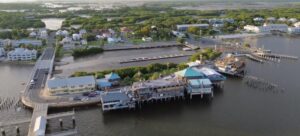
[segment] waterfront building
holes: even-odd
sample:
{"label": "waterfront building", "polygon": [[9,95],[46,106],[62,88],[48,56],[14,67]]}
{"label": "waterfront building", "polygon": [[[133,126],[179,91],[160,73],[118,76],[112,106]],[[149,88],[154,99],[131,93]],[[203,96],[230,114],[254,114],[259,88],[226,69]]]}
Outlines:
{"label": "waterfront building", "polygon": [[178,77],[188,79],[199,79],[208,78],[200,71],[195,70],[195,68],[191,67],[189,67],[185,69],[177,72],[174,74]]}
{"label": "waterfront building", "polygon": [[105,90],[114,86],[120,85],[119,84],[121,79],[119,75],[115,73],[111,72],[110,74],[105,75],[105,78],[99,79],[97,81],[98,88],[101,90]]}
{"label": "waterfront building", "polygon": [[288,26],[285,24],[265,24],[262,26],[258,26],[248,25],[244,26],[244,29],[247,31],[258,33],[268,33],[274,31],[287,32],[288,30]]}
{"label": "waterfront building", "polygon": [[132,95],[128,92],[130,91],[124,91],[118,90],[116,91],[111,91],[105,92],[100,95],[101,99],[102,110],[105,111],[115,110],[119,109],[130,108],[128,109],[135,108],[135,100],[134,102]]}
{"label": "waterfront building", "polygon": [[212,83],[225,81],[226,79],[226,77],[222,75],[213,69],[207,67],[203,67],[201,68],[195,68],[195,70],[202,72]]}
{"label": "waterfront building", "polygon": [[5,52],[4,48],[0,48],[0,57],[1,57],[5,56]]}
{"label": "waterfront building", "polygon": [[213,96],[212,87],[213,89],[211,81],[208,79],[190,79],[189,81],[188,79],[187,92],[189,95],[190,93],[190,99],[191,99],[193,95],[201,95],[202,98],[203,96],[204,95],[211,95],[212,98]]}
{"label": "waterfront building", "polygon": [[70,94],[77,93],[90,92],[95,90],[96,88],[96,81],[94,77],[95,76],[83,76],[81,77],[62,78],[59,78],[49,79],[47,82],[46,90],[49,95]]}
{"label": "waterfront building", "polygon": [[42,46],[42,41],[40,40],[36,40],[26,39],[23,39],[19,40],[13,40],[11,41],[11,45],[14,47],[19,47],[21,45],[27,45],[38,46]]}
{"label": "waterfront building", "polygon": [[162,100],[171,98],[184,97],[185,84],[182,80],[175,78],[172,78],[168,79],[162,79],[152,80],[137,82],[133,83],[131,90],[132,90],[133,97],[139,102],[155,100]]}
{"label": "waterfront building", "polygon": [[8,60],[12,61],[16,61],[20,60],[25,61],[33,60],[37,58],[37,51],[35,50],[30,50],[22,48],[16,48],[16,49],[7,53]]}
{"label": "waterfront building", "polygon": [[209,26],[209,24],[184,24],[180,25],[177,25],[177,30],[180,31],[188,31],[186,30],[190,27],[197,27],[201,29],[207,29]]}
{"label": "waterfront building", "polygon": [[300,27],[292,27],[288,28],[288,33],[291,34],[300,34]]}

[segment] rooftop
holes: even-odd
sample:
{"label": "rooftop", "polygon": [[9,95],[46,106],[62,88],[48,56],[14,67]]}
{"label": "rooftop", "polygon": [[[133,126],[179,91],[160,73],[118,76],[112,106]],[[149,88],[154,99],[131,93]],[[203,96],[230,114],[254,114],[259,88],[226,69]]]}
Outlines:
{"label": "rooftop", "polygon": [[75,77],[59,79],[57,78],[48,80],[47,82],[47,86],[50,88],[58,87],[69,86],[86,85],[91,84],[95,84],[95,80],[94,76],[83,76],[81,77]]}
{"label": "rooftop", "polygon": [[175,75],[182,77],[190,78],[193,77],[205,77],[205,75],[200,71],[198,71],[191,67],[190,67],[188,68],[187,68],[181,71],[176,72]]}
{"label": "rooftop", "polygon": [[128,95],[127,96],[126,92],[118,91],[108,91],[110,92],[105,92],[101,94],[101,100],[104,102],[121,101],[126,101],[130,99]]}

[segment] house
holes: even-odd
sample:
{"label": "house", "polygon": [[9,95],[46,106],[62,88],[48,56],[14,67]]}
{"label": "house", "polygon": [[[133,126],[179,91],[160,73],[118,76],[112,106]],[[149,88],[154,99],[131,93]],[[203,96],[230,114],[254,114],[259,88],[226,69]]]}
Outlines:
{"label": "house", "polygon": [[94,77],[95,76],[82,76],[80,77],[62,78],[61,79],[57,78],[47,80],[46,90],[49,95],[70,94],[78,93],[89,92],[94,91],[96,88],[96,81]]}
{"label": "house", "polygon": [[295,27],[300,27],[300,22],[297,22],[295,23],[294,24]]}
{"label": "house", "polygon": [[154,40],[150,37],[144,37],[141,39],[145,42],[150,42]]}
{"label": "house", "polygon": [[288,22],[295,23],[298,21],[296,18],[290,18],[288,21]]}
{"label": "house", "polygon": [[36,32],[31,32],[29,35],[29,37],[34,38],[38,35],[37,34]]}
{"label": "house", "polygon": [[64,37],[60,43],[63,44],[71,44],[73,40],[71,40],[73,39],[69,37],[65,37],[65,39]]}
{"label": "house", "polygon": [[177,25],[177,30],[180,31],[188,31],[186,30],[190,27],[197,27],[201,29],[207,29],[209,26],[209,24],[185,24],[181,25]]}
{"label": "house", "polygon": [[121,42],[122,41],[121,38],[109,38],[111,37],[107,38],[107,42],[110,44],[117,43],[117,42]]}
{"label": "house", "polygon": [[81,39],[81,35],[79,34],[74,34],[73,33],[72,38],[74,41],[79,41]]}
{"label": "house", "polygon": [[4,48],[0,48],[0,57],[1,57],[5,56],[5,52]]}
{"label": "house", "polygon": [[122,90],[118,91],[113,91],[105,92],[100,95],[101,99],[102,110],[105,111],[115,110],[127,108],[132,109],[130,108],[135,108],[135,101],[132,100],[133,98],[131,94],[125,91],[121,91]]}
{"label": "house", "polygon": [[84,29],[80,29],[82,30],[79,30],[79,35],[83,36],[83,35],[87,33],[88,32]]}
{"label": "house", "polygon": [[59,30],[56,32],[56,36],[60,36],[67,37],[69,34],[70,33],[66,30]]}
{"label": "house", "polygon": [[37,58],[37,51],[35,50],[30,50],[22,48],[14,48],[16,49],[7,53],[8,60],[13,61],[20,61],[18,60],[26,61],[33,60]]}
{"label": "house", "polygon": [[267,20],[269,22],[275,22],[276,20],[276,18],[274,17],[268,17]]}
{"label": "house", "polygon": [[42,29],[40,30],[39,31],[39,38],[43,39],[47,39],[48,38],[48,34],[47,30]]}
{"label": "house", "polygon": [[288,33],[291,34],[300,34],[300,27],[289,27],[288,29]]}
{"label": "house", "polygon": [[262,26],[258,26],[248,25],[244,26],[244,29],[247,31],[258,33],[268,33],[272,31],[274,31],[287,32],[288,30],[288,26],[285,24],[265,24]]}
{"label": "house", "polygon": [[5,40],[1,39],[0,40],[0,47],[5,47],[11,45],[12,45],[12,41],[9,39],[3,39]]}
{"label": "house", "polygon": [[119,75],[115,73],[111,72],[110,74],[105,75],[105,79],[110,82],[113,84],[111,85],[118,85],[121,79]]}
{"label": "house", "polygon": [[82,40],[80,41],[81,45],[87,45],[88,44],[87,40]]}
{"label": "house", "polygon": [[286,22],[288,20],[284,17],[282,17],[277,20],[280,22]]}
{"label": "house", "polygon": [[253,21],[258,22],[263,22],[265,20],[261,17],[257,17],[253,19]]}
{"label": "house", "polygon": [[11,41],[11,45],[14,47],[19,47],[21,45],[27,45],[38,46],[42,46],[42,41],[40,40],[36,40],[26,39],[23,39],[19,40],[13,40]]}
{"label": "house", "polygon": [[111,72],[110,74],[106,74],[105,77],[106,78],[99,79],[97,80],[97,84],[99,89],[104,90],[108,88],[112,88],[111,87],[119,85],[119,84],[121,80],[120,76],[118,74]]}

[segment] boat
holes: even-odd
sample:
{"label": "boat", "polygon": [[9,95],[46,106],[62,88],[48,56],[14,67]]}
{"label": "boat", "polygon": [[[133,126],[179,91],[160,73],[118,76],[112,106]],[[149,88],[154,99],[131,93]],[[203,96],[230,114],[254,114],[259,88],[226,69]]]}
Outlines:
{"label": "boat", "polygon": [[240,58],[236,57],[235,56],[231,54],[226,54],[228,55],[222,58],[217,60],[215,63],[216,70],[221,73],[234,76],[238,76],[243,75],[245,71],[245,67],[246,65],[244,60]]}

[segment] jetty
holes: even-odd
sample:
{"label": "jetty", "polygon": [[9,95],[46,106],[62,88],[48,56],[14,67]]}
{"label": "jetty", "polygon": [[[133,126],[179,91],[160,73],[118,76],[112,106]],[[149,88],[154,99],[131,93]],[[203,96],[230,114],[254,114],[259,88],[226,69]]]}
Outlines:
{"label": "jetty", "polygon": [[169,55],[160,56],[150,57],[144,57],[134,58],[127,60],[123,60],[118,63],[127,63],[136,62],[145,61],[158,60],[163,59],[174,58],[185,57],[193,55],[191,54],[173,54]]}
{"label": "jetty", "polygon": [[260,53],[254,53],[257,55],[264,57],[269,57],[273,58],[286,59],[298,60],[299,58],[296,56],[285,55],[281,54],[269,53],[262,53],[258,52]]}
{"label": "jetty", "polygon": [[147,43],[139,45],[131,45],[133,44],[127,45],[106,45],[102,47],[104,51],[111,51],[126,50],[130,50],[147,49],[159,48],[163,48],[174,47],[181,46],[183,45],[176,42],[156,42],[154,43]]}

